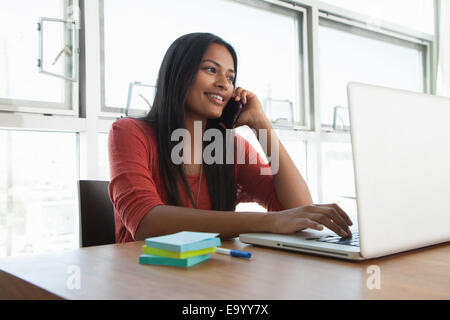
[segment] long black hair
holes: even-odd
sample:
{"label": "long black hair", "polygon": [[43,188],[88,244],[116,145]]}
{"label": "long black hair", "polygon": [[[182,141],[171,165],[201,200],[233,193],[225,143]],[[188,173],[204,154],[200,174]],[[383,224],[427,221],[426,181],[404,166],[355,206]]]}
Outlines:
{"label": "long black hair", "polygon": [[[191,33],[182,36],[175,40],[168,49],[163,59],[158,76],[154,101],[151,109],[145,117],[140,119],[155,126],[157,135],[158,159],[159,169],[167,190],[169,205],[183,206],[180,197],[177,182],[180,177],[194,207],[196,206],[181,163],[177,165],[171,161],[171,151],[178,141],[171,141],[172,132],[179,128],[185,128],[185,105],[187,92],[199,69],[202,59],[211,43],[215,43],[225,46],[231,54],[234,61],[234,69],[237,74],[237,55],[232,46],[216,35],[209,33]],[[223,164],[214,163],[209,165],[203,162],[203,170],[206,177],[213,210],[234,211],[236,207],[236,188],[233,164],[226,164],[227,149],[233,145],[226,145],[226,130],[219,125],[217,119],[208,119],[205,129],[214,128],[220,130],[223,140]],[[203,149],[213,141],[203,143]],[[235,87],[235,78],[232,83]]]}

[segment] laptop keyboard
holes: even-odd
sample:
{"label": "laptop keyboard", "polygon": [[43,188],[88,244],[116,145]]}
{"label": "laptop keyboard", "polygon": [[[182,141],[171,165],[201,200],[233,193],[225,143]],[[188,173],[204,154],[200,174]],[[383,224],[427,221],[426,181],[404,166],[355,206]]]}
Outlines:
{"label": "laptop keyboard", "polygon": [[331,243],[343,245],[359,247],[360,246],[359,239],[359,233],[357,232],[352,233],[352,237],[347,239],[344,239],[339,236],[336,236],[330,235],[318,238],[310,238],[306,240],[313,240],[321,242]]}

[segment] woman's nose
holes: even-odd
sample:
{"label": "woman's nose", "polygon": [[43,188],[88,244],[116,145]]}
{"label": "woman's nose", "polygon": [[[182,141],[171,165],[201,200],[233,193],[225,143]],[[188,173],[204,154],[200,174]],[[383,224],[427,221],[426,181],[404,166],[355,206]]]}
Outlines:
{"label": "woman's nose", "polygon": [[228,89],[230,84],[229,83],[227,78],[226,75],[222,75],[218,74],[216,78],[216,86],[220,87],[226,90]]}

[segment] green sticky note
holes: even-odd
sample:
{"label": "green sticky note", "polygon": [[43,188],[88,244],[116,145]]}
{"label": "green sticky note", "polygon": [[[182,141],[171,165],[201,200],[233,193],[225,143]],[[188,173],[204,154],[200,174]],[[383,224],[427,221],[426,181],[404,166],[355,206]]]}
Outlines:
{"label": "green sticky note", "polygon": [[190,267],[197,264],[207,260],[210,258],[210,254],[202,255],[188,258],[184,259],[178,259],[166,257],[156,256],[147,254],[143,254],[139,256],[139,263],[142,264],[158,265],[171,266],[186,267]]}

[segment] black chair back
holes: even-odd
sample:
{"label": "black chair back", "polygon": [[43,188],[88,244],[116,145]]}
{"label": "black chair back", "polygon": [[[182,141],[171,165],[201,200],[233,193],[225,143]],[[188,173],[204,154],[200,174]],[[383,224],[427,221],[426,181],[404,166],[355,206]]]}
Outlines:
{"label": "black chair back", "polygon": [[115,233],[114,210],[108,194],[108,189],[109,181],[79,180],[78,185],[79,205],[81,222],[80,229],[80,243],[81,247],[85,247],[110,244],[115,243]]}

